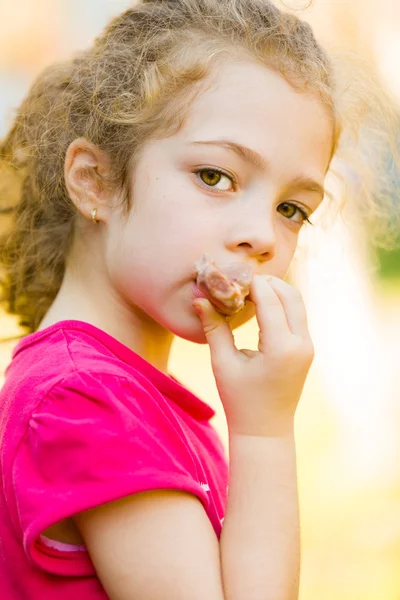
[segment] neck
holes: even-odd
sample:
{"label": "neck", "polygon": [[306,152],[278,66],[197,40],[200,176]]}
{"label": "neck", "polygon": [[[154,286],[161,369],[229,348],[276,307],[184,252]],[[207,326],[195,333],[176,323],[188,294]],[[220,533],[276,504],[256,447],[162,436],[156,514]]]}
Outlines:
{"label": "neck", "polygon": [[139,308],[125,305],[115,292],[108,289],[100,291],[96,282],[83,281],[67,268],[59,293],[41,323],[38,329],[41,330],[61,320],[79,320],[92,324],[110,335],[139,355],[163,373],[168,375],[168,363],[174,335],[169,331],[162,327]]}

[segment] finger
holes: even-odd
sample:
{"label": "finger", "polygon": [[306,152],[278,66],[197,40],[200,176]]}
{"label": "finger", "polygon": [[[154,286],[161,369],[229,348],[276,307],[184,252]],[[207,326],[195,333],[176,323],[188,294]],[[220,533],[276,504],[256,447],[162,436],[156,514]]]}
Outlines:
{"label": "finger", "polygon": [[270,284],[279,298],[285,312],[286,318],[289,328],[293,334],[307,339],[310,336],[308,326],[307,315],[305,305],[301,294],[299,290],[291,285],[276,277],[271,277]]}
{"label": "finger", "polygon": [[192,304],[196,311],[201,321],[206,338],[210,348],[211,360],[213,368],[218,368],[231,361],[235,353],[237,353],[237,349],[234,343],[234,337],[230,326],[226,318],[216,311],[212,304],[207,299],[196,299]]}
{"label": "finger", "polygon": [[[256,309],[256,316],[260,332],[260,341],[263,340],[267,341],[269,346],[277,344],[281,341],[282,335],[289,334],[290,330],[288,324],[283,306],[279,297],[267,279],[267,276],[258,275],[254,275],[251,285],[250,292],[250,299],[254,302]],[[260,344],[259,345],[260,352],[262,351]]]}

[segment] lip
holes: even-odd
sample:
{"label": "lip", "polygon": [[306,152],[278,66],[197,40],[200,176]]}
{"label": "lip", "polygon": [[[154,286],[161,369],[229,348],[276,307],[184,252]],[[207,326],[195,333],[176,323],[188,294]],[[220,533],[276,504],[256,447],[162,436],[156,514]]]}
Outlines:
{"label": "lip", "polygon": [[208,299],[206,295],[202,292],[199,289],[196,283],[194,281],[193,284],[193,291],[194,297],[199,298],[203,298]]}

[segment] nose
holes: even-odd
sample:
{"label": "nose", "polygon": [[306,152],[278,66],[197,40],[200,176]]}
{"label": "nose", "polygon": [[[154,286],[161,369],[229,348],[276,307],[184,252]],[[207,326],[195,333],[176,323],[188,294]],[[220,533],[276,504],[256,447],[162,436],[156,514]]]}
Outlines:
{"label": "nose", "polygon": [[265,214],[262,216],[255,211],[246,217],[242,216],[240,222],[237,226],[236,231],[232,236],[228,246],[231,251],[237,251],[237,248],[244,248],[247,254],[253,258],[263,262],[270,261],[276,255],[276,231],[271,213],[265,219]]}

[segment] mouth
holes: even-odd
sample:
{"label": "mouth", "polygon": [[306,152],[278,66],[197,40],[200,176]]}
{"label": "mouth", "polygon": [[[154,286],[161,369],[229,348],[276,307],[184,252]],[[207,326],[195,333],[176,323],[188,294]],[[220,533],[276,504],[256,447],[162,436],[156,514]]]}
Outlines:
{"label": "mouth", "polygon": [[193,298],[207,298],[214,306],[216,310],[225,316],[232,317],[243,309],[247,301],[251,299],[250,287],[254,274],[253,269],[248,265],[240,261],[232,261],[223,265],[215,261],[207,254],[203,254],[200,258],[194,265],[196,271],[193,284]]}
{"label": "mouth", "polygon": [[195,297],[198,298],[204,298],[209,300],[208,296],[199,289],[197,285],[197,284],[195,279],[193,282],[193,292]]}

